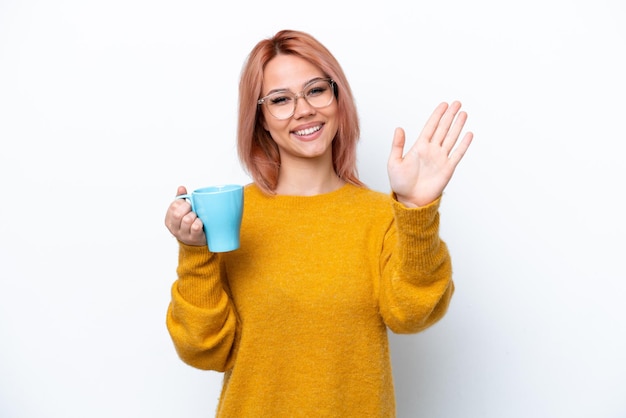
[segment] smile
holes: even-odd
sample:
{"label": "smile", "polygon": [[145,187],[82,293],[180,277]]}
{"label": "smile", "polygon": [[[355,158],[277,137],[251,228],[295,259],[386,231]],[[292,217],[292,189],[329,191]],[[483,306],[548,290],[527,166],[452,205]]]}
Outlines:
{"label": "smile", "polygon": [[301,136],[303,136],[310,135],[318,131],[322,128],[322,125],[318,125],[318,126],[313,127],[302,130],[292,132],[296,135]]}

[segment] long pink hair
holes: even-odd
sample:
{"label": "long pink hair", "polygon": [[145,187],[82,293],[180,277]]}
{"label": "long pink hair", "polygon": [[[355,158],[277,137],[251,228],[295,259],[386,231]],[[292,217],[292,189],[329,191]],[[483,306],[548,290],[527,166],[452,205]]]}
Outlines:
{"label": "long pink hair", "polygon": [[364,186],[358,177],[356,150],[360,134],[359,120],[353,96],[347,79],[339,63],[326,47],[307,33],[291,30],[281,30],[272,37],[260,41],[251,51],[242,70],[239,87],[239,110],[237,139],[239,159],[245,169],[260,189],[269,194],[273,194],[277,185],[280,163],[279,149],[268,132],[263,127],[263,114],[257,102],[261,95],[264,67],[271,59],[280,54],[293,55],[307,60],[322,70],[326,75],[335,81],[339,123],[337,134],[333,141],[333,162],[334,170],[341,179],[358,186]]}

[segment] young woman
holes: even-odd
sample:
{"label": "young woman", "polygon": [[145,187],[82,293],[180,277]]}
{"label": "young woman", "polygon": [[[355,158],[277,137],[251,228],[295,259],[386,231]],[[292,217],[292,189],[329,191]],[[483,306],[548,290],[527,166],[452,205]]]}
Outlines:
{"label": "young woman", "polygon": [[[260,42],[252,49],[240,76],[238,146],[241,162],[254,181],[245,187],[240,249],[226,253],[210,253],[201,223],[184,199],[174,200],[167,211],[165,225],[179,242],[179,262],[166,324],[181,360],[197,368],[225,372],[217,417],[394,417],[395,405],[387,332],[416,333],[428,327],[444,316],[454,289],[449,252],[440,238],[438,209],[442,193],[473,138],[468,132],[459,140],[467,116],[456,102],[437,106],[414,145],[404,155],[405,133],[399,127],[394,134],[387,168],[392,193],[386,194],[368,189],[357,177],[356,148],[359,135],[358,118],[350,87],[338,62],[328,50],[308,33],[286,30]],[[181,185],[176,193],[187,193]]]}

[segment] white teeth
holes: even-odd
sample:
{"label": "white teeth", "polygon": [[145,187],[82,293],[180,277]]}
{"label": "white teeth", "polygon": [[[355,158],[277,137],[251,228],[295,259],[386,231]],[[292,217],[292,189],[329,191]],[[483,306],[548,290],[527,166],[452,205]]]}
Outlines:
{"label": "white teeth", "polygon": [[318,126],[294,132],[296,135],[302,136],[309,135],[320,130],[321,128],[321,126]]}

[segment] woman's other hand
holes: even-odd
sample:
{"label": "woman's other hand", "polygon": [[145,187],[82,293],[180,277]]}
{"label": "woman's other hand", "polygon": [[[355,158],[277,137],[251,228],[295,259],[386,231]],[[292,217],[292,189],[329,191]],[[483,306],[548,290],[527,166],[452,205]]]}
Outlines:
{"label": "woman's other hand", "polygon": [[405,133],[402,128],[396,128],[394,135],[391,153],[388,162],[388,173],[391,189],[395,194],[398,201],[408,207],[419,207],[427,205],[435,200],[440,196],[450,180],[458,164],[467,150],[473,138],[473,134],[469,132],[465,133],[460,143],[455,147],[467,118],[467,113],[460,110],[461,102],[455,101],[450,104],[444,102],[436,107],[413,146],[404,155]]}

